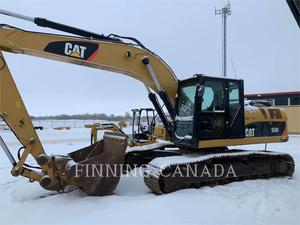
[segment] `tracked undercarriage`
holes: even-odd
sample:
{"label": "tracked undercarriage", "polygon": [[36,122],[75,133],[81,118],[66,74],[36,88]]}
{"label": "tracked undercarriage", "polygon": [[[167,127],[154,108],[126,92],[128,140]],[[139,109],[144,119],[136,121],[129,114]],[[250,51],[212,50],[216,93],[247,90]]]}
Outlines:
{"label": "tracked undercarriage", "polygon": [[[198,188],[204,186],[209,186],[222,185],[233,182],[238,181],[253,179],[288,176],[292,176],[294,172],[295,167],[293,159],[289,154],[277,152],[267,151],[227,150],[227,148],[203,151],[196,153],[192,153],[186,150],[163,150],[162,149],[127,153],[126,158],[126,163],[132,166],[136,165],[138,166],[147,164],[144,171],[144,182],[153,193],[158,194],[168,193],[187,188]],[[143,158],[143,161],[138,160]]]}

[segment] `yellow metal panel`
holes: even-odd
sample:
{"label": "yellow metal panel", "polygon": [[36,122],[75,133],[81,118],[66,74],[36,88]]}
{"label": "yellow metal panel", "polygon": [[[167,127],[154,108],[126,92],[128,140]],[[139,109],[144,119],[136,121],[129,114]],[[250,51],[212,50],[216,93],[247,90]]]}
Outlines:
{"label": "yellow metal panel", "polygon": [[288,137],[286,136],[274,136],[270,137],[259,137],[251,138],[233,139],[229,139],[211,140],[207,140],[199,141],[199,145],[198,143],[199,148],[205,148],[220,147],[231,146],[242,145],[255,144],[272,143],[279,142],[283,142],[287,141]]}

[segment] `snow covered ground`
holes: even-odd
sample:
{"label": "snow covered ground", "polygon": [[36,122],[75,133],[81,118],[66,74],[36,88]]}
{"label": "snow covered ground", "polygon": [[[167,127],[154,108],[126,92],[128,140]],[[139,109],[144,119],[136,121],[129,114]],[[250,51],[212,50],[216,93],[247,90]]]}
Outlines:
{"label": "snow covered ground", "polygon": [[[92,197],[86,196],[79,190],[62,194],[58,194],[44,190],[36,183],[29,183],[27,179],[20,177],[15,178],[10,175],[11,166],[1,149],[0,159],[0,225],[17,224],[98,224],[286,224],[297,224],[300,219],[300,173],[297,167],[293,178],[276,178],[265,180],[255,180],[232,183],[224,186],[210,187],[205,187],[198,189],[181,190],[170,194],[158,196],[151,193],[144,184],[141,176],[137,177],[131,176],[122,178],[113,195],[104,197]],[[67,131],[48,130],[38,131],[47,153],[63,154],[72,151],[89,144],[90,138],[89,129],[75,129]],[[300,161],[300,136],[291,136],[289,142],[285,144],[270,144],[267,149],[286,152],[292,155],[297,165]],[[1,131],[1,134],[7,142],[9,147],[15,151],[18,147],[17,142],[8,131]],[[248,149],[263,149],[264,145],[247,146]]]}

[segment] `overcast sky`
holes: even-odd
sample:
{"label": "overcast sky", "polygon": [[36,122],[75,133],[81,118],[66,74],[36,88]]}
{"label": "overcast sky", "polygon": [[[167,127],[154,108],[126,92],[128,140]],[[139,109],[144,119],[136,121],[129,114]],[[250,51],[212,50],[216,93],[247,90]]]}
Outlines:
{"label": "overcast sky", "polygon": [[[219,0],[129,0],[125,1],[75,0],[1,0],[1,8],[34,17],[43,17],[70,25],[105,34],[115,33],[120,35],[137,37],[147,47],[160,55],[172,67],[178,79],[186,79],[197,73],[220,76],[222,68],[221,59],[222,50],[221,33],[221,16],[214,16],[215,7],[222,8],[227,1]],[[228,76],[241,78],[245,80],[245,93],[292,91],[300,90],[300,32],[285,0],[231,0],[232,15],[228,18]],[[5,53],[5,57],[30,114],[35,115],[52,115],[66,113],[92,113],[123,114],[133,108],[151,106],[144,88],[140,82],[124,75],[28,56]],[[45,32],[57,32],[52,30],[38,27],[28,22],[0,15],[0,23],[5,23],[26,29]]]}

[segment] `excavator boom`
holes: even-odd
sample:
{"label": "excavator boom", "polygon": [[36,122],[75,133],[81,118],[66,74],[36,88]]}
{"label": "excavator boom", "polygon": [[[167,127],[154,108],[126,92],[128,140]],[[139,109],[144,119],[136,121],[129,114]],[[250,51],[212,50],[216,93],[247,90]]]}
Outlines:
{"label": "excavator boom", "polygon": [[0,49],[8,52],[17,53],[35,56],[80,65],[127,75],[141,82],[159,94],[159,91],[153,80],[152,76],[143,63],[142,60],[146,58],[151,62],[152,69],[160,74],[164,74],[164,76],[158,76],[157,81],[162,89],[166,91],[171,101],[174,103],[177,90],[177,79],[175,75],[168,65],[163,62],[159,56],[134,44],[130,44],[117,41],[103,40],[93,40],[81,37],[67,36],[26,31],[6,25],[0,25]]}

